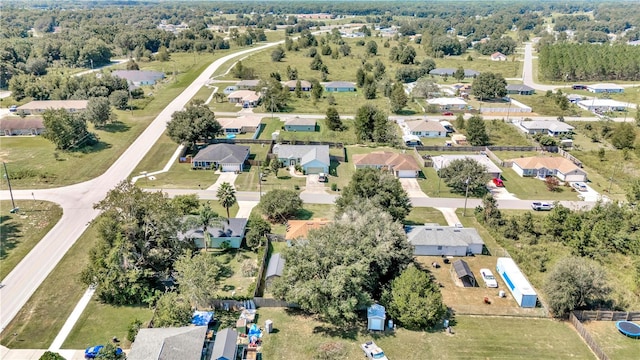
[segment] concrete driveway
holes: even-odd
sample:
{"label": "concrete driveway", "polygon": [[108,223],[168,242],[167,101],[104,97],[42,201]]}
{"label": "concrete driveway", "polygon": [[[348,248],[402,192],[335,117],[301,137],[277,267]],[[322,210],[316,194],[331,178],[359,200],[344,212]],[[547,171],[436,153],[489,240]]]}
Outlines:
{"label": "concrete driveway", "polygon": [[419,185],[418,180],[414,178],[400,178],[399,180],[402,186],[402,187],[407,193],[410,198],[421,197],[428,197],[421,189]]}
{"label": "concrete driveway", "polygon": [[302,192],[306,193],[321,194],[326,194],[325,187],[325,183],[319,181],[319,175],[317,174],[309,174],[311,175],[306,175],[306,186],[304,191]]}
{"label": "concrete driveway", "polygon": [[519,200],[516,196],[511,193],[509,193],[507,189],[504,187],[498,187],[490,181],[487,185],[487,187],[489,191],[493,196],[496,200]]}
{"label": "concrete driveway", "polygon": [[578,198],[584,201],[605,201],[605,203],[608,199],[607,197],[602,195],[585,183],[586,187],[586,191],[578,191],[577,194]]}
{"label": "concrete driveway", "polygon": [[220,174],[218,178],[214,184],[207,188],[207,190],[214,191],[218,192],[217,191],[221,184],[225,182],[229,183],[233,186],[236,180],[238,175],[234,172],[222,172],[216,171],[216,174]]}

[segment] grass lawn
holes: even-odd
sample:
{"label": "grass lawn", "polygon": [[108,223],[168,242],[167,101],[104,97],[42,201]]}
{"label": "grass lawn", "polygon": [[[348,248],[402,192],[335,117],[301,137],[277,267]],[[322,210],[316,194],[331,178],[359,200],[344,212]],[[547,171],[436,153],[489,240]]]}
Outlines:
{"label": "grass lawn", "polygon": [[280,168],[276,177],[272,172],[264,173],[263,180],[260,185],[259,179],[259,175],[262,171],[260,167],[254,166],[249,167],[245,166],[245,171],[238,175],[235,185],[237,191],[259,191],[260,189],[264,193],[274,189],[300,190],[303,189],[306,184],[306,177],[292,177],[287,168]]}
{"label": "grass lawn", "polygon": [[0,344],[10,348],[29,349],[47,349],[86,290],[86,287],[79,282],[80,273],[89,261],[89,251],[96,243],[98,236],[97,226],[91,224],[31,297],[13,320],[0,335]]}
{"label": "grass lawn", "polygon": [[503,168],[502,178],[506,189],[520,199],[525,200],[569,200],[578,201],[578,194],[571,186],[559,186],[555,192],[552,192],[548,190],[544,181],[536,178],[519,176],[512,168]]}
{"label": "grass lawn", "polygon": [[316,141],[339,142],[345,144],[354,144],[358,142],[355,133],[355,129],[352,121],[343,119],[343,123],[347,128],[342,131],[333,131],[328,129],[325,119],[317,120],[316,128],[320,131],[310,132],[297,132],[285,131],[283,128],[284,122],[280,120],[286,118],[286,115],[281,114],[282,118],[264,118],[262,121],[266,126],[260,135],[259,139],[271,139],[272,133],[275,131],[279,131],[278,140]]}
{"label": "grass lawn", "polygon": [[[540,115],[557,116],[593,116],[593,114],[580,108],[576,104],[571,104],[567,110],[562,110],[556,103],[552,97],[546,97],[544,92],[539,91],[532,95],[509,95],[514,99],[532,108],[532,111]],[[514,113],[514,117],[520,115]],[[521,115],[526,117],[526,113]]]}
{"label": "grass lawn", "polygon": [[120,340],[120,347],[127,349],[132,345],[127,339],[128,328],[136,319],[141,321],[143,328],[147,326],[152,317],[153,313],[152,309],[146,306],[115,306],[101,303],[94,298],[90,302],[78,320],[78,321],[63,344],[62,348],[67,349],[82,349],[99,344],[109,343],[114,336]]}
{"label": "grass lawn", "polygon": [[[451,192],[451,188],[446,185],[444,181],[440,180],[437,174],[435,169],[432,167],[423,167],[422,170],[423,177],[418,178],[418,183],[421,189],[427,196],[432,197],[441,197],[460,198],[464,197],[464,194],[459,194]],[[442,224],[446,224],[446,220],[445,222]]]}
{"label": "grass lawn", "polygon": [[[179,73],[175,79],[169,78],[168,82],[156,85],[153,92],[153,96],[145,100],[146,106],[142,110],[126,111],[113,111],[119,121],[96,130],[92,125],[89,129],[98,135],[100,143],[88,149],[67,152],[56,151],[53,144],[41,137],[20,137],[3,139],[0,158],[5,161],[13,178],[12,185],[16,188],[50,187],[66,185],[89,180],[103,173],[124,151],[166,105],[180,93],[215,59],[223,56],[226,52],[218,52],[214,54],[200,54],[197,58],[197,63],[193,64],[193,57],[185,57],[185,54],[172,54],[172,61],[164,63],[156,62],[140,64],[141,68],[167,71],[176,69]],[[3,183],[0,188],[5,189]]]}
{"label": "grass lawn", "polygon": [[372,339],[382,348],[390,359],[417,360],[433,358],[439,359],[502,358],[535,359],[593,359],[591,352],[568,323],[545,319],[526,319],[462,316],[456,316],[453,336],[442,331],[428,332],[408,331],[400,328],[394,333],[371,334],[363,330],[365,319],[360,327],[346,330],[339,329],[308,316],[280,308],[259,308],[259,322],[270,318],[274,323],[274,333],[268,334],[263,338],[263,356],[267,359],[310,359],[316,354],[319,346],[328,342],[337,342],[343,345],[345,351],[341,358],[346,359],[358,359],[363,356],[360,344]]}
{"label": "grass lawn", "polygon": [[[356,146],[346,146],[347,158],[348,162],[331,161],[329,182],[325,188],[330,189],[331,183],[337,183],[338,189],[342,189],[347,186],[356,170],[351,157],[355,154],[364,154],[376,151],[382,151],[398,153],[401,150],[388,147],[378,147],[374,148],[365,146],[354,145]],[[331,155],[340,156],[344,154],[342,149],[331,149]]]}
{"label": "grass lawn", "polygon": [[[250,286],[256,279],[258,262],[257,253],[243,249],[239,249],[224,251],[214,249],[209,252],[215,256],[224,264],[229,267],[230,271],[221,281],[218,292],[222,296],[235,294],[236,295],[252,296],[254,294],[249,292]],[[255,264],[256,272],[250,276],[244,275],[242,269],[244,261]]]}
{"label": "grass lawn", "polygon": [[604,352],[608,355],[610,359],[630,359],[635,358],[640,350],[640,345],[638,340],[625,336],[619,332],[615,325],[616,321],[591,321],[582,323]]}
{"label": "grass lawn", "polygon": [[435,223],[446,226],[447,222],[442,213],[434,208],[424,207],[414,207],[406,218],[405,217],[404,224],[407,225],[422,225],[426,223]]}
{"label": "grass lawn", "polygon": [[[154,174],[155,180],[151,180],[148,178],[141,178],[135,184],[142,188],[154,188],[158,189],[169,188],[184,188],[197,189],[200,187],[205,189],[214,184],[219,176],[210,170],[193,170],[190,163],[179,163],[177,159],[168,172],[155,175]],[[165,165],[163,164],[156,170],[159,170]]]}
{"label": "grass lawn", "polygon": [[12,207],[11,202],[6,199],[0,202],[0,207],[6,215],[0,215],[0,281],[6,277],[14,268],[18,264],[58,221],[62,215],[62,210],[57,204],[43,201],[21,200],[16,204],[20,209],[17,214],[10,214],[9,211]]}

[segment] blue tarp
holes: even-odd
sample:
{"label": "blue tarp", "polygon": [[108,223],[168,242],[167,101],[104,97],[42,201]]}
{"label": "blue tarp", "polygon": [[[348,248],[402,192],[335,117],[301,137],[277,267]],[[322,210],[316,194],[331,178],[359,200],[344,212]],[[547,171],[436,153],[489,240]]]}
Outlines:
{"label": "blue tarp", "polygon": [[197,326],[206,326],[213,320],[214,316],[214,312],[212,311],[195,311],[193,315],[191,323]]}
{"label": "blue tarp", "polygon": [[252,338],[258,339],[261,338],[262,334],[261,330],[259,328],[256,324],[252,324],[248,332],[248,337],[251,341]]}

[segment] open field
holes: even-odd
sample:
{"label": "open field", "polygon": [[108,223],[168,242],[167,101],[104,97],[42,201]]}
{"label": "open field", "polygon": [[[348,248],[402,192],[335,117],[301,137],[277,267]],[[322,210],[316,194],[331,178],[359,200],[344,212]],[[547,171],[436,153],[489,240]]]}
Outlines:
{"label": "open field", "polygon": [[153,310],[145,306],[115,306],[101,303],[94,298],[90,302],[80,317],[61,348],[68,349],[84,349],[91,346],[109,343],[114,336],[120,340],[119,346],[126,349],[130,348],[131,344],[127,339],[128,328],[136,319],[142,321],[142,328],[146,327],[152,318]]}
{"label": "open field", "polygon": [[0,215],[0,281],[6,277],[14,268],[46,234],[58,221],[62,215],[62,209],[56,204],[50,202],[27,200],[20,200],[15,205],[20,208],[19,213],[13,214],[8,213],[12,206],[10,201],[4,200],[0,202],[0,208],[4,214]]}
{"label": "open field", "polygon": [[293,132],[284,130],[284,119],[289,118],[284,114],[279,114],[282,118],[263,118],[262,123],[266,125],[259,138],[262,139],[271,139],[273,131],[279,131],[278,140],[314,141],[339,142],[345,144],[354,144],[358,142],[355,134],[355,129],[351,120],[343,120],[343,124],[348,128],[342,131],[333,131],[328,129],[325,119],[319,119],[315,128],[320,131],[311,132]]}
{"label": "open field", "polygon": [[268,318],[274,322],[274,333],[268,334],[263,338],[263,355],[265,359],[310,359],[316,354],[320,345],[330,342],[340,343],[344,349],[343,359],[360,359],[363,355],[360,344],[373,339],[385,352],[390,359],[416,360],[431,359],[478,359],[501,358],[536,359],[593,359],[591,352],[568,323],[545,319],[522,319],[473,316],[456,316],[454,320],[453,335],[440,331],[419,332],[400,329],[391,333],[368,333],[363,328],[365,320],[356,328],[343,330],[318,321],[312,317],[280,308],[259,308],[259,324]]}
{"label": "open field", "polygon": [[616,321],[590,321],[588,322],[584,322],[583,324],[590,334],[601,348],[609,357],[611,359],[632,359],[637,356],[640,346],[639,340],[630,338],[620,333],[615,326]]}
{"label": "open field", "polygon": [[89,260],[89,252],[98,240],[97,226],[92,223],[40,286],[13,320],[0,335],[0,344],[10,348],[31,349],[47,349],[87,288],[79,282],[80,274]]}
{"label": "open field", "polygon": [[[183,54],[172,55],[172,61],[165,63],[156,62],[140,64],[141,68],[145,69],[181,71],[176,78],[168,77],[167,82],[154,86],[154,96],[144,101],[148,102],[143,110],[125,111],[113,111],[119,121],[97,129],[90,125],[90,130],[98,135],[100,143],[89,149],[74,151],[56,151],[53,144],[41,137],[16,137],[3,139],[1,159],[6,162],[13,180],[12,185],[16,188],[55,187],[89,180],[103,173],[124,151],[164,107],[178,95],[189,84],[215,59],[223,56],[226,52],[218,52],[214,54],[202,54],[197,58],[198,63],[194,65],[193,59]],[[0,188],[5,189],[3,183]]]}

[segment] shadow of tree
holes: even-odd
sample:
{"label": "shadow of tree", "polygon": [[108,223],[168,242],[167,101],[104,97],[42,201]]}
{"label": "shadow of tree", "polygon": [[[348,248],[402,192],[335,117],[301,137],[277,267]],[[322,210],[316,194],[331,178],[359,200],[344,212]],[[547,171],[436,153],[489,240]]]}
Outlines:
{"label": "shadow of tree", "polygon": [[20,238],[20,226],[14,222],[10,216],[0,216],[0,259],[4,259],[8,256],[8,252],[16,247],[18,243],[18,239]]}
{"label": "shadow of tree", "polygon": [[296,215],[296,219],[303,220],[309,220],[313,218],[314,212],[311,211],[303,208],[303,209],[298,210],[297,214]]}
{"label": "shadow of tree", "polygon": [[99,141],[99,142],[91,146],[87,146],[80,148],[72,150],[69,151],[72,152],[78,152],[86,154],[96,153],[110,148],[113,146],[110,144],[105,142]]}
{"label": "shadow of tree", "polygon": [[100,129],[110,133],[125,132],[129,130],[130,126],[120,121],[115,121],[110,123],[103,125],[105,126],[100,127]]}

